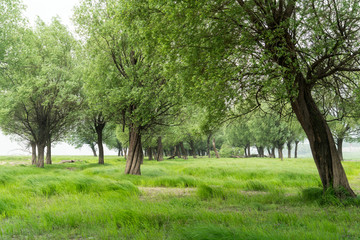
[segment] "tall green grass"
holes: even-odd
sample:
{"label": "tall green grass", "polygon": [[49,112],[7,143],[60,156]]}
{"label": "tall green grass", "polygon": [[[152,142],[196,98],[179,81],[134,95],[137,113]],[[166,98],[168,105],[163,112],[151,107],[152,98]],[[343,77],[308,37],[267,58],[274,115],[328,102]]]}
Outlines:
{"label": "tall green grass", "polygon": [[[10,165],[0,166],[0,239],[237,239],[359,239],[360,219],[359,200],[336,199],[331,192],[323,193],[315,165],[311,159],[286,159],[282,162],[277,159],[209,159],[205,158],[184,160],[146,161],[142,167],[143,176],[130,176],[124,174],[125,160],[117,157],[107,157],[104,165],[98,165],[94,157],[70,157],[56,156],[54,160],[54,164],[41,169],[28,165]],[[345,162],[344,166],[354,190],[359,193],[360,189],[360,162]],[[28,158],[11,158],[11,162],[24,163]],[[78,160],[74,163],[59,164],[60,160]]]}

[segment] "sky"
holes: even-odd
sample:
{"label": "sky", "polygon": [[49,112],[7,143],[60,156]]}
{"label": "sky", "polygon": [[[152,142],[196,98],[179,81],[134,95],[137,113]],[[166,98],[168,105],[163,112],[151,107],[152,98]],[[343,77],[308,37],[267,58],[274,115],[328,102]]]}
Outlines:
{"label": "sky", "polygon": [[[26,10],[24,14],[29,20],[33,25],[38,15],[45,23],[50,23],[52,17],[58,16],[61,18],[61,22],[69,28],[73,33],[75,29],[71,21],[72,12],[75,5],[81,1],[79,0],[23,0],[23,3],[27,6]],[[0,133],[0,155],[29,155],[30,153],[24,144],[19,143],[10,137]],[[52,149],[52,155],[92,155],[91,149],[85,146],[81,149],[77,149],[65,143],[57,143]],[[114,151],[110,151],[105,146],[105,155],[113,155],[117,153]]]}

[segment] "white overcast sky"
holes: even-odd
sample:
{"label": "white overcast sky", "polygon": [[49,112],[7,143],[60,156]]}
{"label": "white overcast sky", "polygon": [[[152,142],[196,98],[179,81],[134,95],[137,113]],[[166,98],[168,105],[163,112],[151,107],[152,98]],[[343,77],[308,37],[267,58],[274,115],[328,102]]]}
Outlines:
{"label": "white overcast sky", "polygon": [[[29,20],[31,24],[34,24],[36,17],[38,16],[47,23],[50,23],[52,17],[58,16],[62,19],[62,23],[66,25],[71,31],[74,31],[74,27],[70,19],[71,18],[74,6],[80,2],[80,0],[23,0],[23,3],[27,6],[26,10],[24,14]],[[0,155],[28,155],[29,153],[23,144],[19,144],[7,136],[0,134]],[[54,146],[51,152],[55,155],[92,155],[91,150],[87,147],[84,146],[82,149],[76,149],[69,145],[65,143],[59,143]],[[112,155],[117,153],[114,151],[110,151],[105,148],[105,154]]]}

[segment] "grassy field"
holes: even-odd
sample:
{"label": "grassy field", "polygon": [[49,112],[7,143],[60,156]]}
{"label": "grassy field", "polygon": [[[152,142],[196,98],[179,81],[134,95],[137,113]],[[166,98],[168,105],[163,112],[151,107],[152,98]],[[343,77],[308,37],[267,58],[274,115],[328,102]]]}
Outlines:
{"label": "grassy field", "polygon": [[[360,239],[360,198],[350,201],[339,201],[330,194],[321,195],[320,181],[313,161],[309,159],[286,159],[282,162],[277,159],[178,159],[161,162],[146,161],[142,167],[142,176],[128,176],[123,174],[125,160],[117,157],[107,157],[105,166],[98,166],[94,157],[54,157],[54,164],[41,169],[28,165],[28,157],[0,157],[0,239],[157,239],[192,239],[196,240],[215,239]],[[344,163],[351,185],[356,192],[360,194],[360,162],[353,161]],[[60,160],[75,159],[75,163],[59,164]]]}

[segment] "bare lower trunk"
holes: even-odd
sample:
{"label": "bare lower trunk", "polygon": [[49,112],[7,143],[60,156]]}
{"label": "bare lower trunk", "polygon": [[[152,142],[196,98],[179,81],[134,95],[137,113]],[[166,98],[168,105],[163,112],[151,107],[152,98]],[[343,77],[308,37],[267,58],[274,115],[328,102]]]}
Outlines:
{"label": "bare lower trunk", "polygon": [[51,153],[51,140],[48,140],[46,150],[47,148],[46,155],[46,164],[52,164]]}
{"label": "bare lower trunk", "polygon": [[345,139],[341,138],[337,138],[337,149],[339,156],[340,160],[343,161],[343,140]]}
{"label": "bare lower trunk", "polygon": [[181,158],[181,148],[179,143],[176,148],[176,154],[178,158]]}
{"label": "bare lower trunk", "polygon": [[103,127],[97,129],[98,141],[97,145],[98,145],[99,156],[98,157],[98,163],[100,164],[104,164],[104,156],[103,139]]}
{"label": "bare lower trunk", "polygon": [[294,158],[297,158],[299,156],[297,155],[298,149],[298,145],[299,141],[295,141],[295,147],[294,154]]}
{"label": "bare lower trunk", "polygon": [[118,152],[117,156],[120,157],[121,155],[122,150],[119,148],[118,147]]}
{"label": "bare lower trunk", "polygon": [[36,143],[32,141],[30,143],[31,147],[32,157],[32,162],[31,160],[32,165],[36,165],[37,160],[36,157],[37,159],[36,150]]}
{"label": "bare lower trunk", "polygon": [[251,157],[250,145],[247,146],[248,154],[247,152],[248,157]]}
{"label": "bare lower trunk", "polygon": [[95,150],[95,145],[91,144],[90,143],[90,147],[93,153],[93,156],[96,157],[97,157],[96,148]]}
{"label": "bare lower trunk", "polygon": [[40,143],[42,144],[37,144],[38,154],[37,167],[43,168],[44,166],[44,157],[45,143]]}
{"label": "bare lower trunk", "polygon": [[278,148],[278,153],[279,157],[281,160],[282,162],[283,160],[283,147],[282,146]]}
{"label": "bare lower trunk", "polygon": [[299,94],[292,102],[292,107],[308,138],[312,152],[322,183],[324,189],[333,188],[336,190],[343,188],[347,190],[352,196],[356,196],[349,184],[344,170],[341,163],[339,155],[337,151],[333,137],[326,121],[314,101],[311,95],[311,89],[307,84],[302,74],[296,74],[296,83],[297,81]]}
{"label": "bare lower trunk", "polygon": [[208,135],[207,140],[207,154],[209,158],[211,158],[210,147],[210,143],[211,135],[212,134]]}
{"label": "bare lower trunk", "polygon": [[179,145],[181,149],[182,155],[184,159],[188,159],[188,157],[186,149],[185,150],[183,142],[180,142]]}
{"label": "bare lower trunk", "polygon": [[220,156],[216,148],[215,139],[214,137],[212,140],[213,149],[215,153],[216,157],[216,158],[220,158]]}
{"label": "bare lower trunk", "polygon": [[191,148],[191,152],[193,156],[193,158],[196,158],[197,156],[195,148],[194,140],[193,142],[192,138],[189,142],[190,148]]}
{"label": "bare lower trunk", "polygon": [[148,156],[148,158],[149,160],[153,160],[153,155],[152,148],[150,147],[148,147],[148,152],[147,150]]}
{"label": "bare lower trunk", "polygon": [[124,156],[126,160],[127,158],[127,153],[128,149],[126,147],[124,150]]}
{"label": "bare lower trunk", "polygon": [[163,161],[163,155],[164,151],[163,150],[162,139],[160,135],[157,140],[157,151],[156,160],[159,161]]}
{"label": "bare lower trunk", "polygon": [[129,130],[129,150],[127,159],[126,163],[125,174],[140,175],[141,175],[140,167],[144,157],[143,154],[141,140],[141,134],[139,129],[134,126],[131,126]]}
{"label": "bare lower trunk", "polygon": [[276,158],[275,153],[275,147],[272,147],[271,150],[271,158]]}
{"label": "bare lower trunk", "polygon": [[291,145],[292,143],[291,142],[287,142],[288,158],[291,158]]}

